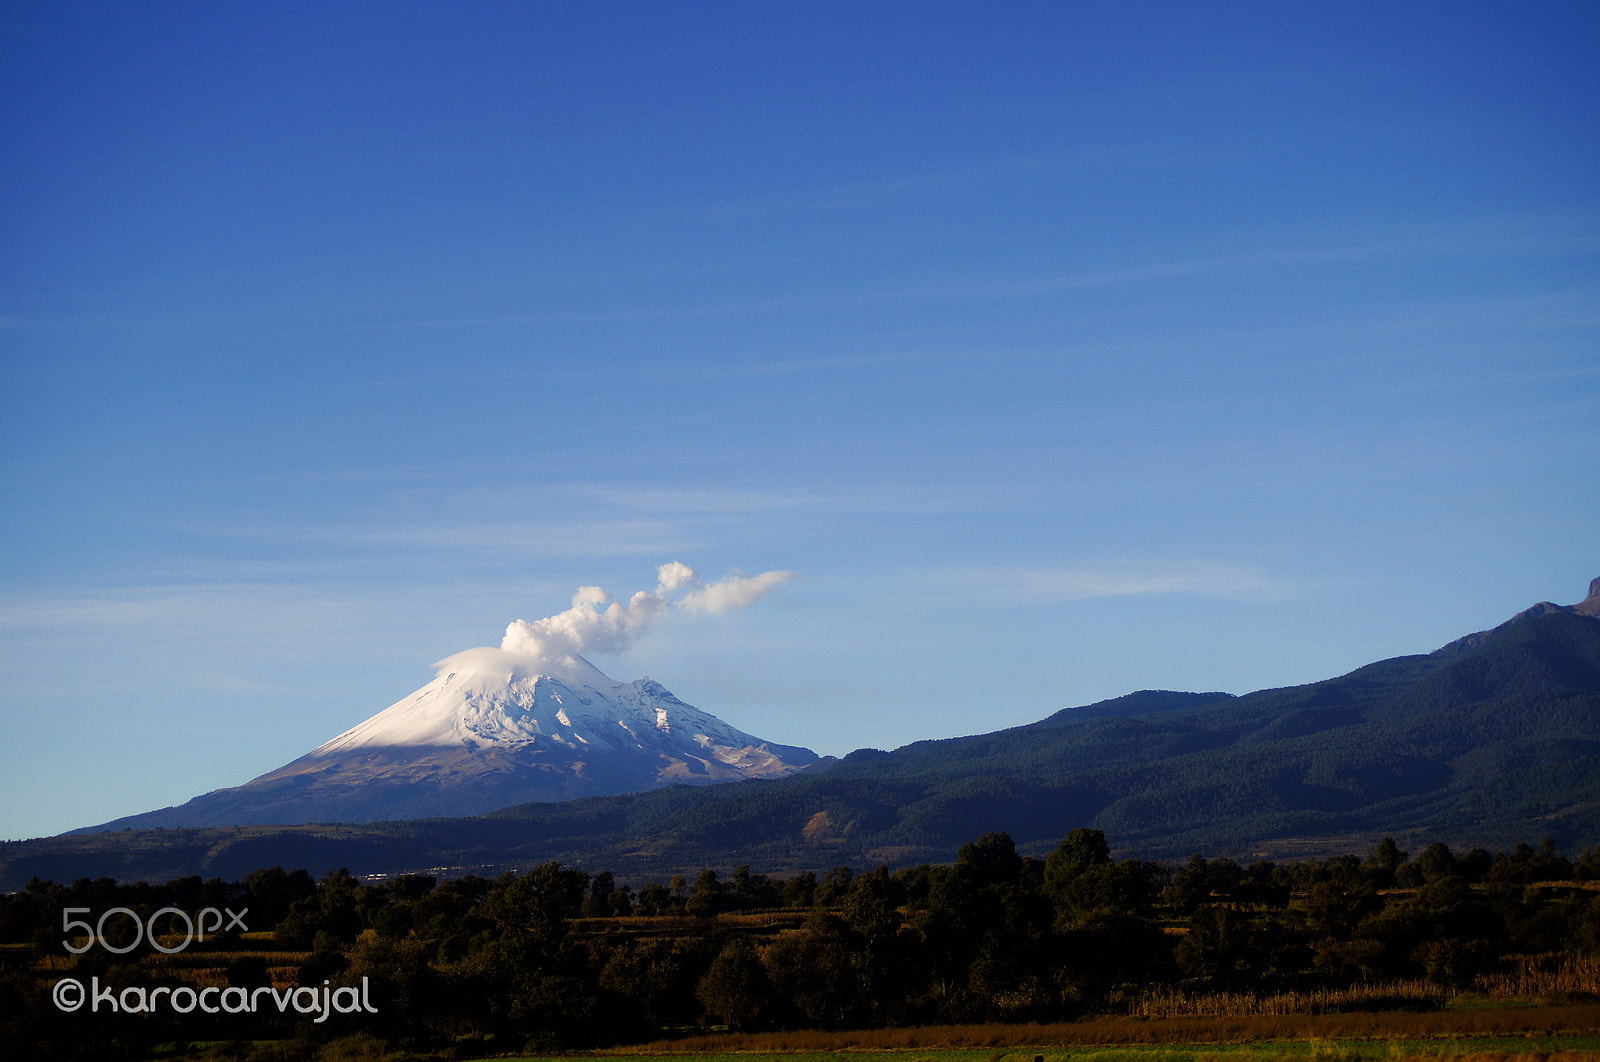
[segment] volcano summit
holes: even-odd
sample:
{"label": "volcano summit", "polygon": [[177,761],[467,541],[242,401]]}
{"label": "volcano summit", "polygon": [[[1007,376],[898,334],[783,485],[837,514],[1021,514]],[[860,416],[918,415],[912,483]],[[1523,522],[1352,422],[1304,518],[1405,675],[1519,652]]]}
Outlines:
{"label": "volcano summit", "polygon": [[641,791],[677,783],[701,784],[790,775],[819,760],[811,750],[766,742],[682,701],[650,678],[624,683],[610,679],[580,655],[535,659],[503,649],[484,648],[465,651],[440,662],[433,682],[292,762],[236,788],[215,790],[181,805],[119,819],[91,829],[342,822],[471,815],[521,803]]}

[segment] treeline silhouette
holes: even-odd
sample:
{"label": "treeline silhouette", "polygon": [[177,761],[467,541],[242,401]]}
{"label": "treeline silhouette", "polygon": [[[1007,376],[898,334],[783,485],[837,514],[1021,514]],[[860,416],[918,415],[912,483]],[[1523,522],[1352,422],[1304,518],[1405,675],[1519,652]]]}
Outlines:
{"label": "treeline silhouette", "polygon": [[[608,872],[590,874],[555,862],[495,879],[411,875],[368,884],[339,869],[315,880],[304,870],[264,869],[233,883],[188,877],[160,885],[83,879],[67,885],[36,881],[0,901],[0,935],[7,968],[0,975],[0,1053],[9,1058],[143,1057],[157,1045],[212,1041],[278,1041],[276,1058],[314,1057],[316,1043],[360,1031],[405,1051],[451,1048],[458,1053],[593,1047],[705,1030],[836,1029],[984,1022],[1055,1022],[1091,1014],[1130,1013],[1139,1000],[1181,990],[1266,994],[1420,982],[1461,989],[1521,956],[1592,956],[1600,952],[1600,850],[1569,861],[1549,841],[1496,854],[1432,844],[1413,858],[1387,838],[1362,856],[1247,865],[1197,855],[1180,865],[1112,857],[1103,833],[1076,828],[1044,859],[1022,856],[1006,833],[989,833],[963,846],[955,864],[773,877],[741,868],[631,887]],[[367,986],[377,1014],[334,1015],[321,1023],[297,1014],[62,1013],[49,992],[65,976],[110,985]],[[243,912],[246,925],[171,955],[145,940],[121,955],[99,946],[71,956],[63,940],[63,910],[90,920],[116,907],[148,919],[165,907],[191,913],[207,907]],[[109,919],[115,949],[133,941],[132,918]]]}

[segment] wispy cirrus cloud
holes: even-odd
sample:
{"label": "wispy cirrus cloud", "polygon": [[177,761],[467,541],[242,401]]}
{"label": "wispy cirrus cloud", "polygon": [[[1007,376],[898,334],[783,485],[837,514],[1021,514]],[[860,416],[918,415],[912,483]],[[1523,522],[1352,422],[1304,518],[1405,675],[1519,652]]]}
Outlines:
{"label": "wispy cirrus cloud", "polygon": [[1265,600],[1280,599],[1308,588],[1313,581],[1301,578],[1273,576],[1256,569],[1220,562],[1147,561],[1100,565],[1064,566],[958,566],[928,571],[915,577],[926,592],[939,596],[954,596],[1006,603],[1046,603],[1136,596],[1189,595],[1234,599]]}
{"label": "wispy cirrus cloud", "polygon": [[201,634],[211,638],[254,638],[269,630],[287,637],[303,637],[310,626],[337,632],[369,612],[390,612],[407,599],[408,588],[361,587],[312,579],[268,581],[192,578],[187,580],[124,586],[95,586],[72,590],[19,591],[0,595],[0,631],[12,639],[20,636],[101,638],[120,630],[135,638]]}
{"label": "wispy cirrus cloud", "polygon": [[1027,505],[1038,493],[1018,484],[906,483],[881,482],[823,489],[799,486],[780,490],[751,491],[699,486],[611,485],[570,485],[551,489],[567,496],[624,511],[641,511],[681,517],[714,517],[747,514],[797,512],[836,514],[928,514],[1007,510]]}

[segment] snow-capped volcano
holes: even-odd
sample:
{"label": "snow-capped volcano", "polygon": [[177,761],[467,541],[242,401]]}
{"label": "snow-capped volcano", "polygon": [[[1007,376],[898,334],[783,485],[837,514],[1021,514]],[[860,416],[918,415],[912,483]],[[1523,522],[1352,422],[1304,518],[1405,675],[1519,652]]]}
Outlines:
{"label": "snow-capped volcano", "polygon": [[502,649],[482,648],[456,654],[437,664],[438,675],[421,689],[290,763],[238,787],[206,793],[185,804],[118,820],[93,829],[105,829],[377,820],[476,814],[515,804],[640,791],[674,783],[706,783],[787,776],[819,760],[811,750],[766,742],[682,701],[648,677],[627,684],[610,679],[580,655],[535,658]]}
{"label": "snow-capped volcano", "polygon": [[763,746],[764,742],[678,699],[663,687],[647,678],[628,683],[613,681],[581,656],[567,656],[556,664],[532,660],[504,650],[476,648],[441,661],[435,680],[401,701],[310,752],[309,757],[326,757],[374,747],[416,747],[514,748],[533,743],[597,752],[649,749],[670,752],[686,742],[724,763],[730,755]]}

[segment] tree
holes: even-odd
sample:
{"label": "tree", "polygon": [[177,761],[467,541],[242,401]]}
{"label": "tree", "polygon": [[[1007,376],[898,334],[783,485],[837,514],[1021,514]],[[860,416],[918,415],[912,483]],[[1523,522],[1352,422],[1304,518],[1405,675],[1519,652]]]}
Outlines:
{"label": "tree", "polygon": [[1363,870],[1377,887],[1389,887],[1397,884],[1397,873],[1407,860],[1409,854],[1399,848],[1392,837],[1384,837],[1369,853],[1363,864]]}
{"label": "tree", "polygon": [[1016,884],[1021,876],[1023,861],[1016,851],[1014,842],[1010,835],[1004,832],[989,832],[984,834],[975,842],[969,842],[961,846],[958,855],[958,863],[972,865],[989,884]]}
{"label": "tree", "polygon": [[661,938],[645,938],[625,941],[613,949],[598,976],[599,987],[624,1001],[637,1012],[639,1019],[652,1028],[695,1021],[695,988],[698,969],[680,941]]}
{"label": "tree", "polygon": [[828,906],[837,903],[848,891],[854,879],[854,869],[848,866],[840,865],[832,869],[821,882],[816,885],[814,892],[814,904],[821,906]]}
{"label": "tree", "polygon": [[744,938],[735,938],[719,952],[705,975],[697,984],[696,995],[708,1014],[731,1030],[748,1029],[758,1024],[772,997],[772,984],[754,948]]}
{"label": "tree", "polygon": [[583,914],[587,917],[606,917],[613,913],[612,899],[616,889],[613,873],[609,871],[601,871],[594,875],[590,884],[589,893],[583,904]]}
{"label": "tree", "polygon": [[714,870],[706,869],[698,877],[687,902],[686,911],[691,915],[702,918],[712,918],[723,908],[723,888]]}
{"label": "tree", "polygon": [[674,898],[667,886],[653,882],[641,888],[637,898],[637,908],[644,915],[657,915],[664,914],[671,910]]}
{"label": "tree", "polygon": [[898,908],[900,899],[898,885],[889,875],[886,866],[880,866],[874,871],[857,878],[844,898],[843,915],[848,924],[867,941],[869,947],[881,945],[892,940],[898,931],[902,921]]}
{"label": "tree", "polygon": [[1422,876],[1424,882],[1429,882],[1455,874],[1457,869],[1457,860],[1447,845],[1441,842],[1434,842],[1424,849],[1414,862]]}
{"label": "tree", "polygon": [[825,1028],[847,1027],[869,1002],[864,991],[860,963],[861,939],[838,917],[819,910],[812,913],[800,930],[784,932],[761,955],[777,995],[787,1000],[808,1023]]}
{"label": "tree", "polygon": [[1248,919],[1227,908],[1215,906],[1205,906],[1196,911],[1189,921],[1189,932],[1181,938],[1174,951],[1174,958],[1180,969],[1192,977],[1205,977],[1227,987],[1249,978],[1252,971],[1265,965],[1264,958],[1256,944]]}
{"label": "tree", "polygon": [[1129,859],[1119,866],[1112,863],[1104,834],[1097,830],[1079,828],[1070,832],[1047,858],[1044,867],[1045,891],[1056,904],[1060,914],[1070,920],[1097,909],[1135,910],[1143,907],[1148,897],[1142,866]]}
{"label": "tree", "polygon": [[243,881],[253,922],[263,929],[275,926],[287,915],[291,906],[297,901],[314,895],[317,886],[307,871],[301,869],[289,874],[281,867],[275,866],[269,869],[256,870],[244,876]]}
{"label": "tree", "polygon": [[1107,864],[1111,861],[1108,846],[1102,831],[1085,828],[1077,828],[1068,833],[1056,849],[1047,859],[1045,868],[1046,882],[1072,876],[1091,866]]}
{"label": "tree", "polygon": [[426,945],[417,939],[397,940],[383,937],[373,931],[367,931],[360,936],[349,952],[349,968],[343,979],[346,985],[360,984],[363,979],[369,980],[372,997],[385,1001],[375,1022],[386,1031],[393,1031],[433,1015],[441,998],[438,975],[429,964]]}
{"label": "tree", "polygon": [[815,873],[807,871],[797,874],[785,881],[781,891],[781,901],[786,908],[807,908],[813,906],[817,884]]}

